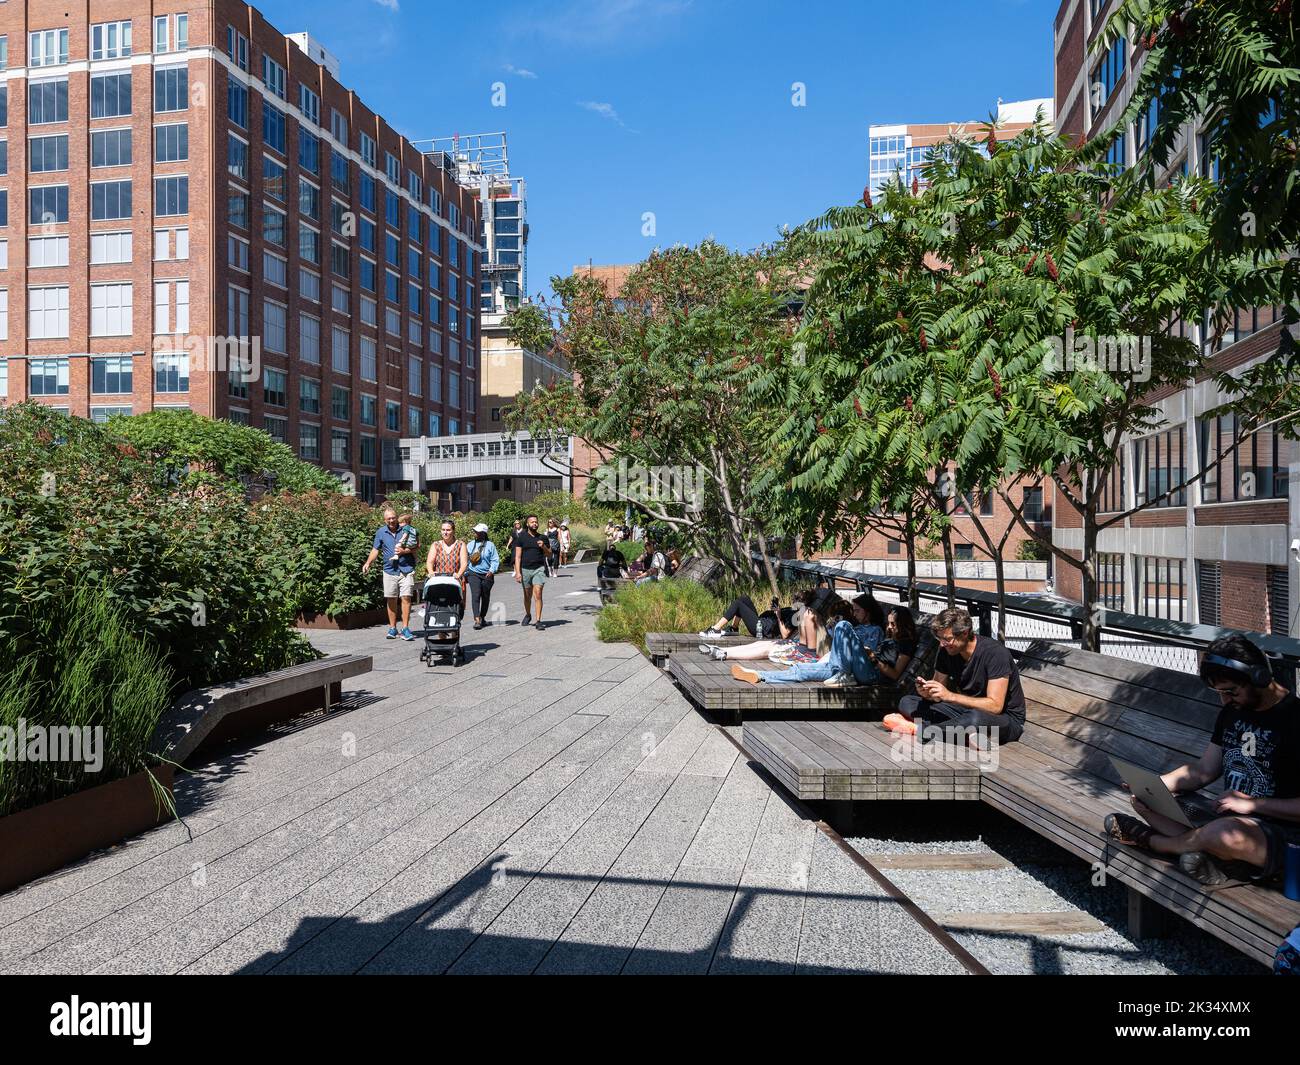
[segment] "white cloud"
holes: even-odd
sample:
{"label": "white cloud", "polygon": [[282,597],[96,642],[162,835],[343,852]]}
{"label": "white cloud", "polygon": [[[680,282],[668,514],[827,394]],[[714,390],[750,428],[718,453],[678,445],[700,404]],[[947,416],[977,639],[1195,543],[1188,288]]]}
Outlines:
{"label": "white cloud", "polygon": [[621,126],[625,126],[613,105],[605,102],[587,101],[578,101],[577,105],[594,113],[606,119],[614,121]]}
{"label": "white cloud", "polygon": [[399,4],[399,0],[373,0],[373,2],[384,8],[397,13],[400,9]]}
{"label": "white cloud", "polygon": [[539,76],[534,72],[530,70],[516,67],[508,63],[503,67],[506,72],[522,78],[531,79],[535,79]]}

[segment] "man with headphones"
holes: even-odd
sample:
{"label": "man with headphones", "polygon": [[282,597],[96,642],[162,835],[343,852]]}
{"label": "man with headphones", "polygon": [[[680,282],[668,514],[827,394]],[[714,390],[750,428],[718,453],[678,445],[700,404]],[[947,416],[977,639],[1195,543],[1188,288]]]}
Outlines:
{"label": "man with headphones", "polygon": [[1105,818],[1106,833],[1115,840],[1177,858],[1180,869],[1201,883],[1212,886],[1231,880],[1220,863],[1238,860],[1256,868],[1255,879],[1270,879],[1283,873],[1287,844],[1300,845],[1300,700],[1272,678],[1268,656],[1245,637],[1233,635],[1217,639],[1205,650],[1199,675],[1220,697],[1222,704],[1211,739],[1199,761],[1165,773],[1161,778],[1173,794],[1194,792],[1222,776],[1224,791],[1215,801],[1215,817],[1192,830],[1155,812],[1134,797],[1131,804],[1143,820],[1114,812]]}

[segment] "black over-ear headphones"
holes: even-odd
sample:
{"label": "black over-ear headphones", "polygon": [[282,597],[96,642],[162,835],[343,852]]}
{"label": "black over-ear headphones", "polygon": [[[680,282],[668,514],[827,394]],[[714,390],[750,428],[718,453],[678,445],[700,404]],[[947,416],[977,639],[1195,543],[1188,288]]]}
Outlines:
{"label": "black over-ear headphones", "polygon": [[1238,660],[1212,654],[1206,654],[1203,660],[1204,665],[1215,665],[1245,675],[1254,687],[1261,688],[1268,687],[1272,681],[1272,674],[1270,668],[1266,665],[1251,665]]}

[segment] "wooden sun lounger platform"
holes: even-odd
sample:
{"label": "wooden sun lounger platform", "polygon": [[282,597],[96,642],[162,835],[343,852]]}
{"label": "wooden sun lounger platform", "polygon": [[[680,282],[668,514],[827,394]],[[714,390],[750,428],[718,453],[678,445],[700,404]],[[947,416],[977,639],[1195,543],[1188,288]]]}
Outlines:
{"label": "wooden sun lounger platform", "polygon": [[978,800],[980,796],[980,767],[974,752],[939,744],[920,753],[910,738],[897,737],[875,721],[772,720],[745,723],[743,745],[791,794],[803,800],[856,801],[921,799]]}
{"label": "wooden sun lounger platform", "polygon": [[[1279,945],[1300,922],[1300,903],[1289,900],[1274,886],[1261,886],[1242,880],[1210,890],[1184,874],[1174,862],[1137,848],[1118,844],[1105,837],[1102,821],[1108,812],[1132,810],[1108,754],[1162,772],[1201,756],[1213,728],[1220,702],[1195,676],[1041,642],[1033,644],[1018,656],[1027,705],[1027,725],[1021,741],[1000,747],[996,764],[987,763],[984,772],[967,751],[950,767],[931,761],[899,765],[891,750],[892,736],[877,723],[830,720],[746,720],[742,740],[745,750],[793,795],[806,799],[862,801],[897,798],[978,798],[1098,868],[1129,889],[1130,929],[1139,938],[1151,930],[1160,907],[1178,914],[1264,964],[1270,964]],[[1207,811],[1211,794],[1188,805]]]}
{"label": "wooden sun lounger platform", "polygon": [[[731,673],[732,662],[712,660],[697,653],[678,652],[669,655],[667,668],[687,696],[700,708],[730,714],[732,718],[748,717],[756,713],[788,712],[825,718],[841,717],[846,714],[873,714],[878,718],[897,707],[899,690],[891,686],[866,685],[843,688],[829,688],[818,682],[752,685],[734,678]],[[783,669],[768,660],[740,662],[745,667],[761,671]]]}
{"label": "wooden sun lounger platform", "polygon": [[693,633],[646,633],[645,638],[646,652],[656,666],[665,667],[668,656],[675,653],[698,654],[698,645],[705,643],[722,647],[740,646],[752,642],[754,638],[745,634],[734,634],[704,639]]}

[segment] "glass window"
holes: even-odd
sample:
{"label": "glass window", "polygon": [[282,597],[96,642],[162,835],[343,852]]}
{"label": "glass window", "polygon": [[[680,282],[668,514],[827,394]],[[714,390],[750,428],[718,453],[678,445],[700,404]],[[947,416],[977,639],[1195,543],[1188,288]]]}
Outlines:
{"label": "glass window", "polygon": [[1139,557],[1135,559],[1136,599],[1136,611],[1144,616],[1182,621],[1187,619],[1187,608],[1184,560],[1153,557]]}
{"label": "glass window", "polygon": [[68,121],[68,82],[66,78],[28,82],[28,123],[33,125]]}
{"label": "glass window", "polygon": [[91,60],[123,58],[131,55],[131,33],[132,23],[128,20],[124,21],[96,24],[91,27]]}
{"label": "glass window", "polygon": [[175,162],[189,160],[188,145],[188,123],[178,123],[176,124],[160,125],[155,127],[155,162]]}
{"label": "glass window", "polygon": [[59,134],[50,136],[32,137],[29,141],[29,172],[36,173],[64,171],[68,169],[68,134]]}
{"label": "glass window", "polygon": [[92,336],[126,336],[132,333],[133,288],[131,284],[93,284],[90,289],[91,321],[90,331]]}
{"label": "glass window", "polygon": [[33,396],[46,395],[67,395],[69,391],[69,367],[67,358],[36,358],[28,360],[28,393]]}
{"label": "glass window", "polygon": [[299,166],[304,170],[313,174],[319,174],[320,168],[320,141],[316,136],[305,130],[300,128],[298,138],[298,156]]}
{"label": "glass window", "polygon": [[131,73],[93,74],[90,80],[91,108],[90,118],[122,117],[130,115],[132,110],[131,89]]}
{"label": "glass window", "polygon": [[228,112],[230,120],[241,129],[248,130],[248,92],[247,87],[232,80],[228,84]]}
{"label": "glass window", "polygon": [[29,65],[33,67],[66,64],[69,59],[68,45],[70,32],[66,29],[44,30],[29,33]]}
{"label": "glass window", "polygon": [[1199,425],[1201,461],[1205,474],[1201,482],[1201,494],[1203,503],[1213,503],[1262,499],[1285,499],[1289,496],[1288,467],[1298,456],[1295,442],[1280,436],[1270,428],[1259,431],[1237,444],[1237,425],[1235,415],[1227,414],[1214,419],[1202,420]]}
{"label": "glass window", "polygon": [[1180,507],[1185,505],[1185,489],[1181,487],[1186,480],[1183,441],[1183,426],[1178,427],[1133,442],[1135,485],[1135,502],[1140,505],[1152,500],[1152,507]]}
{"label": "glass window", "polygon": [[171,176],[155,178],[155,216],[174,216],[188,214],[188,176]]}
{"label": "glass window", "polygon": [[186,110],[188,106],[188,67],[155,68],[154,80],[155,92],[154,108],[156,112],[172,112]]}
{"label": "glass window", "polygon": [[158,353],[154,357],[155,391],[161,393],[189,393],[189,368],[188,353]]}
{"label": "glass window", "polygon": [[29,189],[29,224],[43,224],[66,223],[68,219],[68,185],[63,185],[33,187]]}
{"label": "glass window", "polygon": [[127,181],[93,182],[90,187],[91,193],[91,220],[110,220],[127,219],[131,217],[132,205],[131,182]]}
{"label": "glass window", "polygon": [[132,138],[130,129],[117,129],[119,130],[91,131],[91,167],[126,166],[132,164]]}
{"label": "glass window", "polygon": [[263,139],[267,147],[276,151],[282,155],[286,154],[286,115],[268,103],[263,101],[262,107],[263,119]]}

